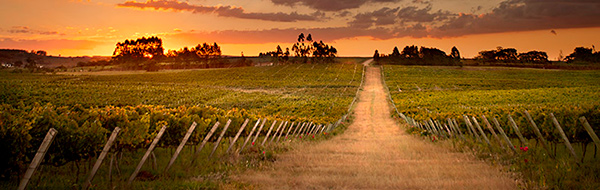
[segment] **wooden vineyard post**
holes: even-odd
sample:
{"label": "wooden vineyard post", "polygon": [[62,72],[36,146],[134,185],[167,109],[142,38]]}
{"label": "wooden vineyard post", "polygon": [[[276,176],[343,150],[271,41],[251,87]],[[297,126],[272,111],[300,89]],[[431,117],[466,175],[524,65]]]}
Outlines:
{"label": "wooden vineyard post", "polygon": [[280,133],[278,137],[276,142],[279,142],[281,137],[282,135],[283,137],[283,133],[285,133],[286,126],[288,129],[288,134],[289,132],[289,128],[290,130],[292,126],[291,123],[289,127],[288,128],[288,123],[290,122],[286,121],[283,127],[283,128]]}
{"label": "wooden vineyard post", "polygon": [[299,135],[301,136],[302,131],[306,124],[306,122],[304,122],[300,127],[296,129],[293,136],[296,137],[300,136]]}
{"label": "wooden vineyard post", "polygon": [[322,132],[322,128],[323,129],[327,126],[324,124],[320,124],[318,128],[316,130],[315,128],[314,134],[317,135],[318,135],[321,130]]}
{"label": "wooden vineyard post", "polygon": [[315,124],[311,122],[311,123],[306,129],[303,133],[304,134],[309,135],[311,130],[317,125]]}
{"label": "wooden vineyard post", "polygon": [[440,138],[443,137],[444,137],[443,131],[441,131],[441,129],[430,119],[429,118],[429,122],[432,127],[437,134]]}
{"label": "wooden vineyard post", "polygon": [[209,158],[211,158],[215,152],[219,145],[228,128],[231,123],[231,119],[229,119],[223,129],[219,137],[215,143],[215,144],[211,153],[209,156]]}
{"label": "wooden vineyard post", "polygon": [[209,139],[210,139],[212,135],[216,130],[220,124],[220,123],[221,122],[217,121],[206,136],[205,137],[200,146],[199,146],[194,154],[192,161],[192,163],[194,163],[196,158],[197,158],[200,153],[200,152],[206,144]]}
{"label": "wooden vineyard post", "polygon": [[300,132],[299,130],[299,136],[302,137],[306,135],[306,131],[312,126],[312,123],[307,123],[307,125],[302,129],[301,130]]}
{"label": "wooden vineyard post", "polygon": [[467,125],[466,129],[467,127],[467,131],[471,137],[474,137],[474,135],[471,129],[471,127],[470,129],[467,123],[469,123],[468,120],[468,119],[464,114],[463,116],[464,121],[465,119],[465,124]]}
{"label": "wooden vineyard post", "polygon": [[138,164],[136,168],[130,177],[128,181],[128,184],[131,184],[137,175],[143,165],[148,157],[149,157],[151,153],[154,149],[160,139],[164,133],[167,127],[166,125],[163,125],[157,135],[152,142],[150,146],[144,155],[141,160]]}
{"label": "wooden vineyard post", "polygon": [[424,124],[420,124],[424,126],[425,129],[426,127],[426,129],[429,133],[433,134],[433,130],[430,128],[428,123],[426,122],[422,123]]}
{"label": "wooden vineyard post", "polygon": [[295,122],[293,122],[289,125],[291,126],[289,127],[287,132],[284,138],[284,139],[288,139],[288,135],[289,135],[291,130],[295,127],[297,128],[297,126],[295,126]]}
{"label": "wooden vineyard post", "polygon": [[566,135],[562,129],[560,125],[555,117],[553,113],[550,113],[551,118],[555,126],[559,132],[562,138],[563,139],[565,144],[574,158],[577,162],[579,161],[578,157],[574,149],[568,139]]}
{"label": "wooden vineyard post", "polygon": [[43,159],[49,148],[54,138],[58,132],[55,128],[50,128],[40,146],[26,172],[18,187],[18,190],[24,190],[28,184],[29,181],[32,176],[37,168],[43,160]]}
{"label": "wooden vineyard post", "polygon": [[281,121],[280,125],[278,126],[273,134],[273,135],[270,141],[269,142],[270,145],[274,140],[276,137],[277,139],[278,134],[283,126],[284,126],[285,122]]}
{"label": "wooden vineyard post", "polygon": [[264,119],[255,136],[252,141],[252,144],[253,146],[256,141],[261,131],[266,123],[266,121],[268,120]]}
{"label": "wooden vineyard post", "polygon": [[449,136],[451,137],[455,136],[454,135],[449,128],[447,124],[443,124],[443,125],[448,132]]}
{"label": "wooden vineyard post", "polygon": [[527,146],[528,144],[524,137],[522,135],[517,125],[516,124],[516,123],[510,114],[509,113],[508,117],[510,125],[512,126],[520,140],[523,145]]}
{"label": "wooden vineyard post", "polygon": [[276,119],[272,124],[267,133],[261,144],[261,146],[265,146],[264,145],[269,137],[271,132],[272,132],[272,130],[276,124],[277,123]]}
{"label": "wooden vineyard post", "polygon": [[582,123],[583,123],[584,127],[594,142],[596,146],[596,147],[600,147],[600,140],[584,116],[583,116],[579,118]]}
{"label": "wooden vineyard post", "polygon": [[553,157],[553,155],[551,151],[550,152],[549,147],[546,140],[545,139],[542,135],[539,129],[531,116],[528,112],[527,110],[523,111],[525,112],[526,116],[530,123],[533,128],[536,135],[540,141],[543,147],[548,154],[549,155],[552,157]]}
{"label": "wooden vineyard post", "polygon": [[504,145],[498,136],[495,131],[492,127],[485,115],[482,115],[483,120],[486,125],[486,126],[490,132],[491,132],[495,140],[498,142],[502,149],[505,149]]}
{"label": "wooden vineyard post", "polygon": [[305,122],[303,123],[300,124],[300,122],[296,128],[295,128],[293,133],[292,134],[292,138],[295,137],[297,137],[299,132],[304,126],[306,124]]}
{"label": "wooden vineyard post", "polygon": [[492,150],[492,146],[488,138],[487,137],[487,136],[482,129],[477,120],[473,115],[472,118],[473,122],[480,133],[482,137],[488,145],[490,149],[491,152]]}
{"label": "wooden vineyard post", "polygon": [[254,132],[257,127],[260,123],[261,119],[258,119],[254,126],[248,135],[239,151],[238,150],[238,154],[241,153],[249,141],[251,139]]}
{"label": "wooden vineyard post", "polygon": [[324,130],[325,132],[325,128],[328,128],[332,126],[332,124],[328,124],[328,125],[323,127],[320,131],[319,133],[322,134],[323,132]]}
{"label": "wooden vineyard post", "polygon": [[436,132],[440,138],[443,137],[444,137],[443,131],[438,127],[434,121],[433,121],[430,117],[429,122],[432,127],[432,129],[433,127],[435,132],[436,130]]}
{"label": "wooden vineyard post", "polygon": [[320,130],[319,129],[324,125],[320,124],[316,126],[313,130],[312,132],[311,130],[311,134],[313,134],[313,135],[318,133],[316,132]]}
{"label": "wooden vineyard post", "polygon": [[503,137],[507,143],[511,150],[513,150],[514,153],[517,153],[517,151],[515,147],[510,140],[501,127],[499,123],[495,117],[494,116],[493,121],[497,129]]}
{"label": "wooden vineyard post", "polygon": [[184,137],[177,148],[174,154],[165,168],[163,172],[164,173],[166,173],[170,168],[175,161],[182,150],[187,142],[189,138],[195,129],[198,123],[194,122],[192,124],[184,136]]}
{"label": "wooden vineyard post", "polygon": [[101,153],[95,163],[92,169],[90,174],[86,180],[86,185],[85,183],[84,189],[88,189],[89,188],[94,177],[97,171],[98,170],[113,144],[116,139],[117,136],[121,129],[118,127],[116,127],[111,134]]}
{"label": "wooden vineyard post", "polygon": [[315,124],[315,125],[309,132],[309,134],[315,134],[318,129],[319,129],[321,125],[319,124],[320,125]]}
{"label": "wooden vineyard post", "polygon": [[461,139],[466,140],[463,135],[459,128],[458,127],[457,125],[456,127],[450,118],[447,118],[447,120],[449,124],[452,128],[454,128],[455,131],[457,131]]}
{"label": "wooden vineyard post", "polygon": [[[446,125],[442,125],[439,121],[436,120],[435,123],[439,126],[441,127],[439,128],[445,129],[447,133],[447,136],[452,137],[452,133],[448,128]],[[443,127],[445,128],[442,128]]]}
{"label": "wooden vineyard post", "polygon": [[430,119],[425,122],[431,129],[434,134],[440,136],[440,135],[436,128],[431,119]]}
{"label": "wooden vineyard post", "polygon": [[231,149],[235,144],[235,143],[247,125],[249,121],[248,117],[244,122],[240,128],[240,129],[234,138],[230,145],[226,151],[226,153],[230,153],[229,152]]}
{"label": "wooden vineyard post", "polygon": [[314,123],[311,128],[307,131],[307,135],[313,134],[311,133],[315,130],[314,129],[318,127],[319,126],[315,123]]}
{"label": "wooden vineyard post", "polygon": [[481,139],[478,134],[476,130],[475,129],[475,128],[468,117],[469,116],[463,115],[464,118],[466,123],[470,130],[471,128],[472,132],[472,135],[473,133],[477,140],[477,142],[482,142]]}

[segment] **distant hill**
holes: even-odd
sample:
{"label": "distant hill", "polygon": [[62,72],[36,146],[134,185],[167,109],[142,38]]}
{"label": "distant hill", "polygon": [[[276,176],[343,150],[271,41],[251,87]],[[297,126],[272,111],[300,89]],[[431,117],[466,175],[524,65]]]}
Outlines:
{"label": "distant hill", "polygon": [[15,49],[0,49],[0,64],[5,65],[11,65],[15,66],[16,62],[18,66],[18,62],[22,63],[22,66],[26,65],[30,61],[34,61],[38,65],[51,68],[57,67],[61,66],[70,67],[76,66],[78,62],[90,62],[92,61],[107,60],[111,58],[107,56],[97,56],[89,57],[91,56],[68,57],[64,57],[50,56],[46,55],[46,52],[41,50],[37,51],[33,51],[29,52],[25,50]]}

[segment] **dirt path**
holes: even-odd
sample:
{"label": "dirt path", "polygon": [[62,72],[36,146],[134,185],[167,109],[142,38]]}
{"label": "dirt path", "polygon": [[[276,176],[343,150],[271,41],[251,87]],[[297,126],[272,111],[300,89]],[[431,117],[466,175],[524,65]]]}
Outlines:
{"label": "dirt path", "polygon": [[366,78],[364,90],[360,92],[360,97],[355,110],[355,121],[344,133],[329,140],[309,146],[298,148],[278,156],[276,162],[270,167],[256,171],[249,171],[233,178],[234,180],[252,184],[257,189],[517,189],[515,182],[495,168],[488,165],[468,155],[451,151],[407,134],[403,130],[390,116],[390,109],[382,83],[379,67],[368,67],[366,71]]}

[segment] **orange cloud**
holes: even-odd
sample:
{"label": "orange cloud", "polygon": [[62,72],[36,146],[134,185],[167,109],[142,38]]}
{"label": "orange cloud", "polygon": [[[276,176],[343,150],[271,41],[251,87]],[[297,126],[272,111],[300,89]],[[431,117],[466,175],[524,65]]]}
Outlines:
{"label": "orange cloud", "polygon": [[321,14],[317,12],[311,15],[304,14],[300,14],[296,12],[288,13],[279,12],[275,13],[248,13],[242,7],[222,6],[211,6],[193,5],[186,2],[180,2],[176,0],[148,0],[147,2],[141,3],[134,1],[128,1],[124,3],[118,4],[118,6],[123,7],[139,8],[143,9],[148,8],[152,8],[156,10],[162,9],[166,10],[183,11],[187,11],[200,14],[215,14],[219,16],[246,19],[250,19],[270,21],[285,22],[308,21],[314,21],[318,20]]}

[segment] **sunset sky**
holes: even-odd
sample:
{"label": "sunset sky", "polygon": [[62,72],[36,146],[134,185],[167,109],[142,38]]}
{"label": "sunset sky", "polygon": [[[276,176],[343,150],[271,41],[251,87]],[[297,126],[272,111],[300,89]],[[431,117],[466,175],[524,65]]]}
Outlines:
{"label": "sunset sky", "polygon": [[225,55],[240,55],[242,51],[247,56],[254,56],[261,52],[272,51],[279,44],[283,47],[291,47],[299,33],[311,33],[314,39],[323,41],[336,47],[340,56],[371,56],[376,48],[382,53],[389,54],[395,45],[401,48],[407,45],[435,47],[449,53],[452,46],[456,46],[465,58],[475,57],[479,51],[494,49],[498,46],[515,48],[520,52],[535,50],[546,51],[551,60],[555,60],[561,51],[565,57],[577,46],[591,47],[600,44],[600,1],[596,0],[298,0],[235,0],[225,1],[203,0],[88,0],[1,0],[0,6],[0,48],[35,50],[46,50],[51,55],[71,56],[92,55],[112,55],[116,43],[128,39],[154,35],[162,38],[165,49],[177,49],[205,42],[217,42]]}

